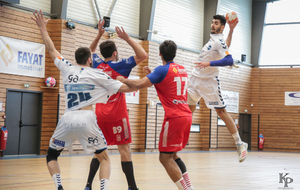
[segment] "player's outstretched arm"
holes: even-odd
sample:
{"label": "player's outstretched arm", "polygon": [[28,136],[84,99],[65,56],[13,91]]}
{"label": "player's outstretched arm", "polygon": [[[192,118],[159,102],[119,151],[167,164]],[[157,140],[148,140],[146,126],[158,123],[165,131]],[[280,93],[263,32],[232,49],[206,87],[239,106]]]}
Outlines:
{"label": "player's outstretched arm", "polygon": [[116,79],[132,88],[133,88],[138,90],[143,88],[152,86],[153,84],[151,82],[148,77],[145,77],[141,79],[127,79],[122,76],[118,76]]}
{"label": "player's outstretched arm", "polygon": [[118,28],[120,27],[116,27],[115,29],[119,37],[127,42],[133,49],[136,55],[134,57],[135,61],[137,65],[141,63],[143,61],[148,57],[148,55],[142,47],[127,34],[123,28],[124,27]]}
{"label": "player's outstretched arm", "polygon": [[230,30],[226,40],[226,44],[229,48],[230,47],[233,33],[234,28],[235,28],[239,21],[238,18],[237,18],[235,22],[231,23],[228,23],[228,24],[230,28]]}
{"label": "player's outstretched arm", "polygon": [[223,58],[219,60],[207,62],[196,62],[195,65],[196,65],[195,67],[200,69],[211,66],[232,66],[234,62],[231,55],[230,54],[228,55]]}
{"label": "player's outstretched arm", "polygon": [[96,51],[96,49],[99,42],[101,38],[105,31],[105,29],[103,28],[105,21],[103,18],[102,22],[100,18],[98,25],[98,33],[96,37],[92,43],[91,42],[90,49],[92,53],[95,53]]}
{"label": "player's outstretched arm", "polygon": [[138,90],[138,89],[131,87],[126,84],[121,84],[123,85],[119,88],[118,92],[122,93],[133,92]]}
{"label": "player's outstretched arm", "polygon": [[36,9],[36,13],[34,12],[33,11],[34,19],[32,16],[31,19],[35,21],[37,25],[40,29],[42,38],[48,52],[53,60],[57,59],[55,58],[61,56],[59,52],[56,50],[54,45],[47,31],[46,26],[50,19],[46,19],[46,21],[43,16],[43,11],[42,13],[41,9],[39,13]]}

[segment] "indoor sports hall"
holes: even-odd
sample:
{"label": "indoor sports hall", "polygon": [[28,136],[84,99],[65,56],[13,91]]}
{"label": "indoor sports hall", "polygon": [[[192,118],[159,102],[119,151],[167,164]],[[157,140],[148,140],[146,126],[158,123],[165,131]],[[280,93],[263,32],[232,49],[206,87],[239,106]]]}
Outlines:
{"label": "indoor sports hall", "polygon": [[[44,43],[40,29],[33,18],[33,12],[41,10],[45,19],[52,19],[46,24],[46,29],[57,51],[72,64],[76,65],[75,52],[79,47],[89,47],[99,32],[99,20],[105,19],[104,33],[99,40],[95,52],[102,59],[99,44],[108,40],[112,41],[116,44],[119,59],[127,58],[136,54],[132,46],[118,35],[115,27],[122,27],[133,40],[142,47],[148,56],[131,70],[129,79],[142,79],[148,75],[142,69],[147,66],[152,70],[164,63],[160,56],[160,44],[167,40],[172,40],[178,45],[174,62],[185,67],[189,79],[204,50],[212,48],[206,43],[211,41],[213,15],[225,15],[234,12],[239,20],[232,33],[227,22],[223,31],[224,39],[233,34],[229,45],[225,40],[234,62],[232,66],[219,67],[218,83],[221,83],[221,97],[226,104],[226,110],[232,119],[242,141],[248,144],[248,153],[246,159],[240,162],[235,140],[216,110],[208,108],[203,98],[199,101],[193,114],[188,143],[178,154],[185,164],[192,186],[185,189],[206,190],[266,190],[287,189],[300,190],[300,83],[300,63],[298,58],[300,39],[297,34],[300,29],[299,0],[80,0],[0,0],[0,190],[44,190],[57,189],[48,170],[46,158],[50,140],[67,107],[76,101],[70,97],[65,100],[65,94],[68,89],[64,86],[62,73],[55,64]],[[160,134],[164,124],[165,110],[154,85],[133,92],[125,93],[132,140],[130,147],[136,185],[141,190],[174,190],[178,189],[160,162]],[[64,189],[85,190],[93,154],[86,154],[80,142],[76,140],[71,146],[65,147],[58,158],[61,180]],[[124,190],[129,188],[120,161],[119,146],[110,144],[107,148],[111,167],[108,190]],[[92,184],[92,189],[102,189],[98,171]],[[182,100],[174,100],[173,104],[181,104]],[[85,101],[87,96],[78,99]],[[116,125],[115,132],[120,129]],[[88,140],[95,142],[97,139]]]}

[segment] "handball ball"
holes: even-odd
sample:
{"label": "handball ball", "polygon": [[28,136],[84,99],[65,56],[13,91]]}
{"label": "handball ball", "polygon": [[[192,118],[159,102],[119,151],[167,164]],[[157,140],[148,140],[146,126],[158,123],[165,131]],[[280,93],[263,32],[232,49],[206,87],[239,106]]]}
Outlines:
{"label": "handball ball", "polygon": [[234,12],[228,12],[226,15],[226,19],[228,23],[234,23],[235,22],[237,18],[237,14]]}
{"label": "handball ball", "polygon": [[48,77],[47,79],[46,77],[45,84],[47,87],[54,87],[56,84],[56,80],[52,77]]}

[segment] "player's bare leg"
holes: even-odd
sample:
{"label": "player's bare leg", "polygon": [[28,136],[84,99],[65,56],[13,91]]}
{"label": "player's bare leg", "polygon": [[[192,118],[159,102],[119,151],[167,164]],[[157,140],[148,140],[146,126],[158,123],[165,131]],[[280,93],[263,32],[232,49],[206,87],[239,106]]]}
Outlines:
{"label": "player's bare leg", "polygon": [[[126,177],[129,189],[131,190],[135,190],[139,189],[137,188],[134,176],[133,163],[132,165],[131,154],[130,146],[129,144],[125,144],[123,145],[118,145],[118,149],[120,153],[121,157],[121,159],[122,169]],[[95,175],[98,170],[99,166],[100,165],[101,167],[103,163],[101,161],[101,165],[98,159],[97,160],[95,155],[91,162],[89,174],[85,190],[92,190],[92,183]]]}
{"label": "player's bare leg", "polygon": [[49,147],[46,158],[47,162],[47,166],[50,174],[53,180],[57,190],[63,190],[61,178],[60,173],[60,169],[59,164],[57,160],[57,159],[60,154],[62,150],[57,151],[57,150],[50,148]]}
{"label": "player's bare leg", "polygon": [[111,169],[110,166],[110,161],[109,159],[107,150],[105,150],[99,154],[95,154],[97,158],[101,164],[100,165],[99,176],[101,187],[101,189],[106,190],[108,189],[108,184],[110,176]]}
{"label": "player's bare leg", "polygon": [[121,162],[126,161],[132,161],[131,158],[131,153],[130,144],[125,144],[121,145],[118,145],[118,149],[121,157]]}
{"label": "player's bare leg", "polygon": [[189,190],[194,190],[194,188],[193,188],[190,180],[189,175],[187,171],[186,167],[184,163],[181,159],[177,154],[177,152],[175,152],[173,156],[173,158],[181,171],[182,175],[183,178],[186,183]]}
{"label": "player's bare leg", "polygon": [[58,161],[53,160],[51,161],[47,164],[47,165],[50,175],[52,176],[57,173],[60,173],[60,168],[58,162]]}
{"label": "player's bare leg", "polygon": [[232,118],[228,113],[225,108],[221,108],[219,109],[215,109],[220,118],[224,121],[231,134],[237,133],[238,131],[235,124],[234,123],[233,119]]}
{"label": "player's bare leg", "polygon": [[54,182],[57,189],[58,190],[63,190],[60,174],[60,170],[58,162],[54,160],[51,161],[47,164],[49,172]]}
{"label": "player's bare leg", "polygon": [[192,112],[193,114],[196,109],[196,105],[189,105],[189,107]]}
{"label": "player's bare leg", "polygon": [[92,190],[92,186],[93,180],[95,176],[97,171],[98,171],[100,164],[99,160],[97,158],[95,154],[90,164],[90,167],[89,174],[85,189],[83,190]]}
{"label": "player's bare leg", "polygon": [[186,183],[183,178],[182,175],[182,174],[178,166],[173,158],[174,154],[164,153],[160,153],[159,159],[162,164],[167,172],[169,176],[176,185],[177,186],[179,190],[189,190]]}
{"label": "player's bare leg", "polygon": [[248,144],[242,141],[240,137],[236,126],[232,118],[228,113],[225,108],[220,108],[222,109],[215,109],[220,118],[224,121],[228,129],[232,135],[235,141],[235,145],[236,144],[239,156],[239,161],[242,162],[246,159],[247,153]]}
{"label": "player's bare leg", "polygon": [[134,175],[133,162],[132,164],[131,153],[130,144],[125,144],[121,145],[118,145],[118,148],[121,158],[122,169],[126,177],[128,185],[129,190],[136,190],[138,189],[135,181]]}

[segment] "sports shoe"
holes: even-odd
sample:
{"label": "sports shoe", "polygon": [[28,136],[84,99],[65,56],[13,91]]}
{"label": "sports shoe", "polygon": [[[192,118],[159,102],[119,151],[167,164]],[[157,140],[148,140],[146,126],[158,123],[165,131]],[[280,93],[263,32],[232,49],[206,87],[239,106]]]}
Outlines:
{"label": "sports shoe", "polygon": [[89,187],[85,187],[85,189],[83,190],[90,190],[90,188]]}
{"label": "sports shoe", "polygon": [[[130,188],[127,190],[132,190]],[[136,189],[139,190],[139,189],[140,188]]]}
{"label": "sports shoe", "polygon": [[58,190],[64,190],[62,186],[58,186]]}
{"label": "sports shoe", "polygon": [[236,145],[239,158],[239,162],[242,162],[246,159],[247,155],[248,144],[244,142],[241,143]]}
{"label": "sports shoe", "polygon": [[192,187],[188,187],[188,190],[196,190]]}

